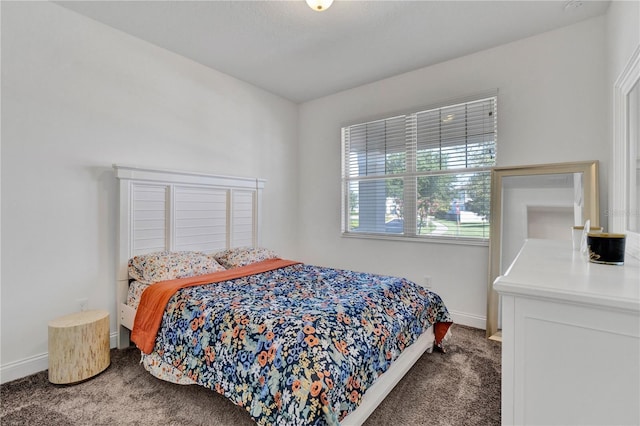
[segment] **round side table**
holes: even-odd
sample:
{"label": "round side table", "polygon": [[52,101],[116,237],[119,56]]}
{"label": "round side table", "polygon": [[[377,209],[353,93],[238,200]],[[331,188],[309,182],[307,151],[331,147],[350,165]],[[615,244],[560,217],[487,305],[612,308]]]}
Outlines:
{"label": "round side table", "polygon": [[50,382],[56,384],[70,384],[79,382],[92,377],[105,370],[110,364],[110,328],[109,313],[104,310],[89,310],[68,315],[49,321],[48,326],[48,358],[49,364],[48,377]]}

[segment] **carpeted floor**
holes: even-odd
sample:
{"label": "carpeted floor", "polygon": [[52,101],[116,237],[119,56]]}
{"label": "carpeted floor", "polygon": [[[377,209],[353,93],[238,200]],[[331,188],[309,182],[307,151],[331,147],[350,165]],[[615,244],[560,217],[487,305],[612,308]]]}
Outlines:
{"label": "carpeted floor", "polygon": [[[0,425],[49,425],[214,425],[229,426],[254,424],[246,412],[215,392],[198,386],[180,386],[158,380],[145,371],[139,363],[139,351],[132,349],[111,351],[111,366],[100,375],[77,385],[53,385],[48,382],[46,371],[2,385],[0,389]],[[486,339],[484,331],[457,325],[452,328],[452,336],[446,345],[447,353],[425,354],[408,373],[365,423],[366,426],[381,425],[500,425],[500,344]]]}

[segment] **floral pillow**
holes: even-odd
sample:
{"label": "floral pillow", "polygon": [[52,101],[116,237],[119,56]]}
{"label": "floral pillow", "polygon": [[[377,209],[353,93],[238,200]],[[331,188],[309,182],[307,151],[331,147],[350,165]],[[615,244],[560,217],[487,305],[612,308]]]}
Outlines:
{"label": "floral pillow", "polygon": [[278,255],[274,252],[268,249],[263,248],[244,247],[240,248],[235,248],[222,251],[214,254],[214,258],[223,266],[228,269],[244,266],[269,259],[278,258]]}
{"label": "floral pillow", "polygon": [[128,263],[129,276],[142,283],[149,284],[172,279],[183,278],[211,273],[219,271],[226,270],[212,256],[202,252],[186,251],[171,252],[169,251],[162,251],[136,256],[130,259]]}

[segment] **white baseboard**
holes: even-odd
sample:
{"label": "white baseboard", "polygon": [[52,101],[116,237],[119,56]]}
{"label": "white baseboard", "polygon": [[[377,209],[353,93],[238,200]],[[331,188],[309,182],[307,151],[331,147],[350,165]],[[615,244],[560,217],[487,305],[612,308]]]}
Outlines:
{"label": "white baseboard", "polygon": [[48,367],[48,354],[46,353],[8,363],[0,366],[0,383],[4,383],[34,374],[47,369]]}
{"label": "white baseboard", "polygon": [[[0,368],[0,384],[2,384],[40,372],[48,369],[48,353],[42,353],[44,354],[37,355],[20,360],[1,365]],[[110,348],[116,348],[117,333],[112,333],[110,336]]]}
{"label": "white baseboard", "polygon": [[486,317],[460,312],[448,310],[452,318],[454,323],[480,329],[486,329]]}

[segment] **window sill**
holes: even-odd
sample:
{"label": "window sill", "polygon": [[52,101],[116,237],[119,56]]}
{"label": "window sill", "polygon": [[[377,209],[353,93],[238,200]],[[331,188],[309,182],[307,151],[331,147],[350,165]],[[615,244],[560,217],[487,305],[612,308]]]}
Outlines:
{"label": "window sill", "polygon": [[475,246],[489,246],[489,239],[457,237],[439,237],[415,236],[393,235],[385,234],[363,233],[346,233],[344,232],[340,235],[345,238],[370,239],[410,242],[444,244]]}

